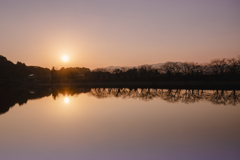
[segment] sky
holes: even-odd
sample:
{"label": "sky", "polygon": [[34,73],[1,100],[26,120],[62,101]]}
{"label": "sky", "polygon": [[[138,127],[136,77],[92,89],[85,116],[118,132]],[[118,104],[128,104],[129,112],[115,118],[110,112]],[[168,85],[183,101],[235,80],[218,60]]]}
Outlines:
{"label": "sky", "polygon": [[[32,65],[50,68],[54,67],[58,68],[65,67],[86,67],[91,69],[112,66],[135,66],[147,64],[163,63],[169,61],[191,61],[199,63],[209,62],[213,59],[220,58],[232,58],[237,57],[240,53],[240,0],[132,0],[28,0],[0,0],[0,54],[6,57],[15,63],[18,61],[26,63],[26,65]],[[65,54],[69,56],[69,62],[63,62],[60,57]]]}

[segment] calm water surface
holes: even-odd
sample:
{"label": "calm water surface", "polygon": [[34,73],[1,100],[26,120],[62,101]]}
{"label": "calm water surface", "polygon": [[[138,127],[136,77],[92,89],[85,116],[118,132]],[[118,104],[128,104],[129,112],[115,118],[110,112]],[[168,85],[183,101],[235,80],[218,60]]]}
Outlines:
{"label": "calm water surface", "polygon": [[[29,98],[27,102],[17,103],[10,108],[8,112],[0,115],[0,160],[74,160],[78,159],[85,160],[161,160],[184,160],[188,159],[201,160],[240,160],[240,107],[238,97],[232,98],[232,91],[200,91],[172,90],[133,90],[133,94],[130,89],[117,89],[113,90],[105,89],[92,89],[86,92],[79,92],[76,94],[67,90],[55,92],[50,89],[51,94],[47,94],[37,99]],[[37,92],[29,90],[29,95],[33,95]]]}

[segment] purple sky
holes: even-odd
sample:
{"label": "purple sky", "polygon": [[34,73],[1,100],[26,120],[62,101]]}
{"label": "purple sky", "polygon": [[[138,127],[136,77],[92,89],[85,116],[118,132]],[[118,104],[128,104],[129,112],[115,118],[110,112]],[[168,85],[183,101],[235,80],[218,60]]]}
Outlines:
{"label": "purple sky", "polygon": [[[104,67],[112,65],[123,66],[131,66],[145,64],[162,63],[168,61],[183,61],[208,62],[212,59],[219,58],[233,58],[240,54],[240,0],[234,0],[131,0],[59,0],[0,0],[0,54],[6,57],[15,63],[18,61],[24,62],[28,65],[36,65],[50,68],[54,66],[58,68],[63,67],[68,67],[83,66],[91,68]],[[67,54],[70,59],[66,64],[61,61],[62,54]]]}

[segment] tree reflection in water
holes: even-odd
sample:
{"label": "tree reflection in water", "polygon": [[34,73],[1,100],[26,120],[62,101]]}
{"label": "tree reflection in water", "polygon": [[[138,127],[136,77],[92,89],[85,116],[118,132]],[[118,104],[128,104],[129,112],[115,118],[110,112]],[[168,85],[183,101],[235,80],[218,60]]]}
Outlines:
{"label": "tree reflection in water", "polygon": [[231,105],[236,105],[240,103],[240,90],[214,90],[184,89],[170,89],[148,88],[76,88],[78,87],[72,88],[60,87],[58,88],[40,88],[8,89],[4,89],[0,91],[0,114],[8,112],[9,108],[17,104],[21,106],[31,99],[37,99],[53,95],[52,96],[54,100],[60,95],[66,96],[70,96],[82,94],[86,93],[97,98],[106,98],[110,97],[123,98],[131,98],[145,100],[145,101],[150,100],[157,98],[173,103],[181,102],[187,104],[202,101],[208,101],[214,104]]}
{"label": "tree reflection in water", "polygon": [[137,98],[143,100],[151,100],[155,98],[159,98],[165,100],[165,101],[174,103],[175,102],[181,102],[189,104],[190,103],[198,102],[204,100],[210,101],[214,104],[232,105],[236,105],[240,103],[240,91],[230,90],[232,91],[226,90],[198,90],[194,89],[190,90],[182,89],[164,89],[142,88],[134,89],[124,88],[92,88],[89,94],[95,97],[100,98],[116,97],[117,98],[121,97],[122,98]]}

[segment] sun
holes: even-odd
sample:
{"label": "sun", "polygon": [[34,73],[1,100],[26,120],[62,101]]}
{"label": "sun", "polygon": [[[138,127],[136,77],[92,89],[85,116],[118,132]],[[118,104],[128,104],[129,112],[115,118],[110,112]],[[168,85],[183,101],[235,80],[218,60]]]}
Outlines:
{"label": "sun", "polygon": [[63,55],[62,57],[62,61],[65,62],[66,62],[70,59],[69,58],[67,55]]}
{"label": "sun", "polygon": [[66,104],[69,103],[69,99],[70,98],[66,97],[65,96],[64,101]]}

